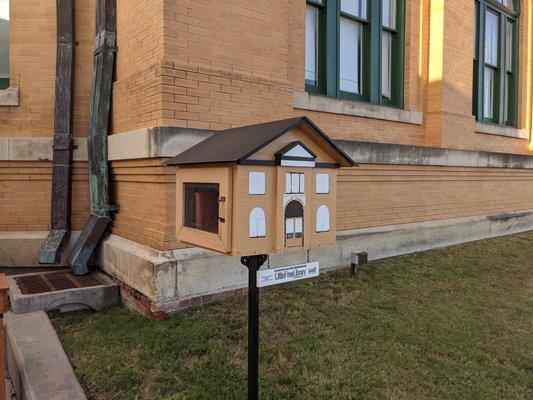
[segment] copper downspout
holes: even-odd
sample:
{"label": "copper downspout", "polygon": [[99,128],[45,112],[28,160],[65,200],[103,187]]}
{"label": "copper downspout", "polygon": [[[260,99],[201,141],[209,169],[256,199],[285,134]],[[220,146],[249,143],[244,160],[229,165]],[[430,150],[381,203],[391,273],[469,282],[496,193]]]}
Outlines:
{"label": "copper downspout", "polygon": [[57,0],[56,4],[57,12],[57,43],[56,66],[55,99],[52,173],[51,214],[51,229],[38,254],[38,261],[42,264],[59,264],[64,246],[68,241],[70,234],[71,173],[73,141],[72,136],[73,92],[74,44],[74,0]]}

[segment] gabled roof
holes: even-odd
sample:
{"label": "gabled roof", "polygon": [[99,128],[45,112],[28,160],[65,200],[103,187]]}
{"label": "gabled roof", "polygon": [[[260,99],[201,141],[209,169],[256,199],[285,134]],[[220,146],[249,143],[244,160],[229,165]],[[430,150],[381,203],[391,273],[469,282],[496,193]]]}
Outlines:
{"label": "gabled roof", "polygon": [[323,132],[309,119],[305,116],[253,125],[220,131],[166,162],[167,165],[180,165],[214,163],[240,163],[247,159],[255,153],[290,130],[302,126],[308,128],[305,130],[317,136],[324,145],[330,148],[337,156],[339,166],[351,166],[355,164],[349,156],[345,153]]}

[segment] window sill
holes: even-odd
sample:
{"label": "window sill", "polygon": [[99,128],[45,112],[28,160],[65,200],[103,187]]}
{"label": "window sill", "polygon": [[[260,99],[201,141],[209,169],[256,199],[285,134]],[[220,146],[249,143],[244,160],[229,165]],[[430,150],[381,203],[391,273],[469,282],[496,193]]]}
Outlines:
{"label": "window sill", "polygon": [[2,90],[0,90],[0,106],[19,106],[19,88],[13,87],[9,87],[9,88]]}
{"label": "window sill", "polygon": [[293,94],[293,104],[294,108],[330,113],[363,117],[409,124],[422,125],[423,121],[423,111],[405,110],[389,107],[354,101],[325,97],[326,96],[315,95],[305,92],[295,91]]}
{"label": "window sill", "polygon": [[529,133],[527,129],[520,129],[512,127],[487,123],[480,122],[476,122],[476,133],[495,135],[528,140],[529,138]]}

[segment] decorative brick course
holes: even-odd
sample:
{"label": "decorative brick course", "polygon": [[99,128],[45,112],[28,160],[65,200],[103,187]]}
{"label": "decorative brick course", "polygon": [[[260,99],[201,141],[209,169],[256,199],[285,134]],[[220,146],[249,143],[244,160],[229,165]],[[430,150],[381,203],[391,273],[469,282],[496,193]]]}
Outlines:
{"label": "decorative brick course", "polygon": [[[151,302],[149,298],[136,290],[130,287],[114,277],[110,276],[111,279],[118,284],[121,298],[124,307],[135,311],[143,315],[159,321],[164,320],[172,316],[172,314],[163,311],[157,310],[155,305]],[[246,287],[217,293],[180,300],[178,310],[184,310],[196,306],[207,304],[216,301],[221,301],[232,297],[245,295],[247,291]]]}

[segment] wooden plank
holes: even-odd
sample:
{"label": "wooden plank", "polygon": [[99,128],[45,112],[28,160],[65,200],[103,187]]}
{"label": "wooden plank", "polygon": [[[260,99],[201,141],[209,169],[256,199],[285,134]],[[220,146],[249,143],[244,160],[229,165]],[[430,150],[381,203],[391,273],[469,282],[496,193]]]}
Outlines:
{"label": "wooden plank", "polygon": [[[75,246],[69,258],[69,263],[77,276],[88,272],[87,264],[110,219],[110,212],[117,209],[109,204],[109,173],[107,141],[111,100],[111,94],[116,48],[116,0],[96,0],[96,31],[92,88],[92,95],[90,105],[87,141],[88,145],[89,177],[89,189],[91,216]],[[107,220],[102,230],[102,223]]]}
{"label": "wooden plank", "polygon": [[55,101],[52,179],[51,214],[51,229],[38,254],[38,261],[42,264],[58,264],[65,244],[68,240],[70,229],[71,177],[72,152],[73,144],[72,134],[73,96],[74,42],[74,0],[57,0],[56,4],[57,12],[57,41],[56,64]]}

